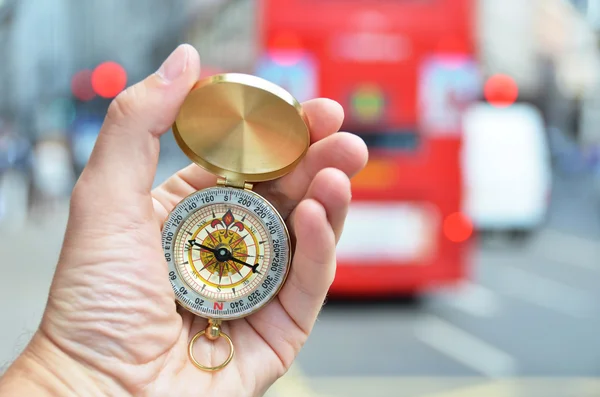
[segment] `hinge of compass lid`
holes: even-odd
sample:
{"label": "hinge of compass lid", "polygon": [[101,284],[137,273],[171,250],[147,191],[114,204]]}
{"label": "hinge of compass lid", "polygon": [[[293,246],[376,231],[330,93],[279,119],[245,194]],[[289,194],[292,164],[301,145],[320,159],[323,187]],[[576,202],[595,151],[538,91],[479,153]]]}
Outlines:
{"label": "hinge of compass lid", "polygon": [[217,185],[220,186],[232,187],[237,188],[249,190],[252,190],[253,186],[253,184],[247,183],[241,180],[229,180],[225,178],[219,177],[217,180]]}

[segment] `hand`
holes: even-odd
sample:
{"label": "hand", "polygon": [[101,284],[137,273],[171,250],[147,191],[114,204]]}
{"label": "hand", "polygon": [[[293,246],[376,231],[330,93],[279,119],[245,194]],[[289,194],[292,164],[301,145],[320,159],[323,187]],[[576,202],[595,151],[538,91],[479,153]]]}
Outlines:
{"label": "hand", "polygon": [[[193,335],[206,327],[206,321],[176,307],[161,246],[161,226],[170,210],[184,197],[196,190],[215,185],[216,177],[194,165],[181,170],[153,191],[151,189],[158,161],[160,135],[169,130],[184,99],[199,76],[200,63],[198,54],[191,46],[179,46],[156,74],[122,92],[112,103],[90,159],[73,192],[67,231],[44,315],[38,331],[25,351],[0,382],[0,394],[19,386],[18,373],[36,384],[30,388],[52,390],[54,395],[235,396],[257,396],[265,392],[290,366],[311,332],[335,273],[335,247],[341,233],[351,196],[349,178],[364,167],[368,150],[360,139],[348,133],[336,133],[342,123],[343,111],[335,102],[323,99],[308,101],[304,105],[311,127],[311,146],[305,158],[290,174],[278,180],[256,185],[255,190],[274,204],[283,216],[296,240],[296,252],[288,280],[276,299],[260,311],[245,319],[224,323],[223,330],[234,339],[236,354],[234,360],[221,372],[209,373],[196,369],[187,358],[187,345]],[[205,341],[196,345],[195,355],[205,365],[218,365],[229,352],[226,344]]]}

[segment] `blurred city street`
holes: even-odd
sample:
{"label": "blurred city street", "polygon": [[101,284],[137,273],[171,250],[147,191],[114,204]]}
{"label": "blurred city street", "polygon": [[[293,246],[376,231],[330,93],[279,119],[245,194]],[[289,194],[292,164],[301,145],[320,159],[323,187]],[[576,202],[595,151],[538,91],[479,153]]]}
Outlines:
{"label": "blurred city street", "polygon": [[[201,146],[207,142],[227,161],[209,170],[230,182],[256,182],[292,170],[293,163],[265,172],[271,154],[292,160],[294,140],[278,143],[297,121],[302,134],[327,117],[316,113],[300,122],[303,107],[291,102],[289,94],[300,103],[322,96],[340,103],[345,113],[340,130],[359,135],[369,149],[368,163],[352,180],[352,206],[338,249],[338,273],[312,334],[289,372],[269,389],[267,397],[585,397],[600,396],[600,15],[600,0],[438,0],[416,2],[379,0],[306,2],[301,0],[106,0],[0,1],[0,107],[0,375],[20,353],[39,324],[62,242],[72,189],[90,157],[110,103],[128,87],[155,72],[178,45],[186,42],[201,54],[200,80],[179,110],[176,123],[190,138],[176,141],[172,132],[163,134],[155,186],[192,161],[202,166],[210,163]],[[245,263],[249,279],[222,283],[222,269],[211,285],[211,251],[203,247],[201,286],[170,275],[175,289],[190,296],[212,316],[228,307],[246,310],[264,285],[258,261],[275,273],[275,260],[256,251],[256,264]],[[309,148],[309,156],[339,164],[360,158],[334,135],[323,138],[332,152]],[[229,86],[235,87],[230,93],[194,103],[204,88]],[[251,102],[244,90],[252,88],[284,108]],[[217,202],[187,208],[182,224]],[[203,223],[178,230],[172,234],[198,236]],[[233,245],[220,254],[219,265],[235,259]],[[232,112],[226,100],[235,100],[242,112]],[[177,244],[163,243],[162,250],[185,249]],[[233,226],[248,231],[244,216]],[[247,282],[253,291],[240,292],[238,285]],[[105,183],[122,190],[117,178]],[[270,123],[283,114],[282,125]],[[118,158],[135,161],[137,154]],[[250,110],[265,111],[255,118]]]}
{"label": "blurred city street", "polygon": [[[600,394],[600,382],[591,380],[600,376],[600,269],[600,222],[597,216],[599,210],[590,179],[582,177],[577,179],[556,179],[548,226],[520,246],[501,237],[490,237],[476,253],[473,278],[458,290],[436,292],[418,304],[402,301],[340,302],[331,300],[326,304],[313,333],[294,368],[271,389],[271,396],[358,396],[374,388],[381,388],[381,396],[442,396],[467,395],[505,396],[532,390],[536,393],[552,390],[558,394],[557,387],[581,391],[577,396],[591,396]],[[23,231],[3,233],[2,241],[4,272],[0,280],[0,310],[3,314],[0,330],[0,360],[8,364],[28,341],[40,318],[61,240],[66,217],[66,205],[58,205],[53,211],[54,215],[37,214]],[[505,379],[522,380],[523,384],[504,384],[499,381]],[[576,220],[578,212],[589,215]],[[564,381],[555,385],[557,377]]]}

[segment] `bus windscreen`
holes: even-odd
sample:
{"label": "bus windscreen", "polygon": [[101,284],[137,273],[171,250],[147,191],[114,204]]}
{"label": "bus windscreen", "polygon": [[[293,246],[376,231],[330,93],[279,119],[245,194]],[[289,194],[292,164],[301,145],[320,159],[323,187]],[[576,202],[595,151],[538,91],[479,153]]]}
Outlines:
{"label": "bus windscreen", "polygon": [[420,143],[420,139],[419,134],[415,131],[401,130],[403,131],[373,132],[361,132],[351,131],[362,139],[370,149],[392,151],[412,152],[418,150]]}

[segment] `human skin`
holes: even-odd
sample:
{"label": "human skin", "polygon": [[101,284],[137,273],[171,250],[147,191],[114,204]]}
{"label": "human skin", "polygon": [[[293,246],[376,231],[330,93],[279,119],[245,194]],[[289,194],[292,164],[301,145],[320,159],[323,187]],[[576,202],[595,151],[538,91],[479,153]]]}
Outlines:
{"label": "human skin", "polygon": [[[341,235],[351,197],[350,178],[365,166],[368,154],[364,142],[352,134],[338,132],[344,116],[340,104],[326,99],[314,99],[303,104],[310,124],[311,145],[304,159],[291,173],[275,181],[258,184],[254,190],[273,203],[284,218],[296,242],[292,267],[286,283],[276,298],[261,310],[246,318],[224,323],[223,330],[235,341],[236,357],[225,369],[214,373],[199,371],[187,358],[187,345],[193,335],[206,327],[207,321],[176,306],[161,246],[161,227],[170,210],[183,198],[196,190],[215,185],[216,177],[195,165],[187,166],[152,191],[159,153],[159,137],[170,128],[187,94],[200,75],[200,57],[193,47],[183,44],[175,50],[157,72],[125,90],[111,104],[91,157],[72,193],[70,213],[63,245],[41,323],[30,343],[0,379],[0,396],[26,395],[31,396],[260,396],[287,371],[310,334],[335,274],[335,246]],[[195,349],[196,358],[207,365],[218,365],[228,353],[227,344],[202,341]]]}

